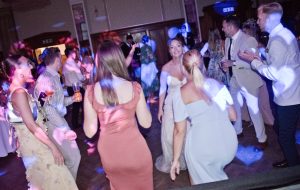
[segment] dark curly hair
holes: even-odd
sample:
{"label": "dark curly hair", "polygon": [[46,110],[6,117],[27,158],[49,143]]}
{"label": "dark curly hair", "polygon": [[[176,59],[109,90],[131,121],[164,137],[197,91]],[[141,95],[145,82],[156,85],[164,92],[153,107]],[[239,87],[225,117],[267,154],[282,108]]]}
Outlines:
{"label": "dark curly hair", "polygon": [[5,80],[8,81],[10,80],[11,76],[13,76],[14,72],[16,69],[15,65],[19,65],[22,63],[18,60],[23,56],[19,54],[16,55],[13,55],[9,56],[6,60],[2,61],[1,64],[0,69],[1,79],[5,81]]}

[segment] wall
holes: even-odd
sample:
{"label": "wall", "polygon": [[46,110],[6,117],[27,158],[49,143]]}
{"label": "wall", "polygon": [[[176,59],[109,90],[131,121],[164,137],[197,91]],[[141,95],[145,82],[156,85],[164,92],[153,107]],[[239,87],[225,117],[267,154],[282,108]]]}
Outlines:
{"label": "wall", "polygon": [[[204,9],[202,8],[208,5],[211,5],[218,1],[219,0],[196,0],[197,4],[197,6],[199,17],[204,15],[202,10]],[[201,26],[201,23],[200,24]]]}
{"label": "wall", "polygon": [[[184,18],[183,4],[181,0],[125,0],[84,0],[85,6],[90,32],[91,34],[111,30],[119,29],[146,24]],[[71,12],[68,0],[51,0],[51,5],[45,7],[37,10],[23,11],[14,11],[15,20],[18,31],[19,39],[27,38],[44,32],[61,31],[70,31],[73,37],[75,37],[75,32],[71,16]],[[203,7],[215,2],[217,0],[196,0],[198,8],[199,16],[203,15],[202,10]]]}
{"label": "wall", "polygon": [[75,36],[75,32],[71,15],[71,12],[68,0],[51,0],[51,5],[45,7],[41,9],[35,10],[25,11],[27,10],[21,11],[14,11],[14,16],[17,29],[19,37],[19,39],[23,39],[42,33],[46,32],[63,31],[70,31],[73,37]]}
{"label": "wall", "polygon": [[86,13],[90,31],[91,34],[101,32],[99,31],[104,31],[108,30],[109,26],[109,21],[106,12],[106,7],[105,0],[84,0]]}
{"label": "wall", "polygon": [[182,4],[181,0],[150,0],[152,1],[144,0],[143,1],[139,0],[85,0],[85,4],[87,16],[91,34],[109,30],[113,30],[146,24],[177,19],[184,18]]}

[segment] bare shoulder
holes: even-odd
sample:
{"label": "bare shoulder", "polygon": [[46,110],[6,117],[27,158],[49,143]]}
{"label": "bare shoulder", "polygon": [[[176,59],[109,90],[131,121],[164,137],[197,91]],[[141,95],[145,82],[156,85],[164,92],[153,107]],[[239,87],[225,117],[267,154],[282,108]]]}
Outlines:
{"label": "bare shoulder", "polygon": [[170,61],[165,64],[164,65],[162,68],[162,71],[169,72],[170,68],[171,61]]}
{"label": "bare shoulder", "polygon": [[14,109],[18,110],[22,107],[25,106],[26,102],[28,103],[28,95],[24,88],[19,88],[17,89],[16,89],[12,92],[11,97],[11,101],[14,108]]}
{"label": "bare shoulder", "polygon": [[11,97],[12,99],[20,97],[27,97],[27,91],[26,93],[25,89],[21,88],[17,88],[19,89],[14,90],[11,95]]}

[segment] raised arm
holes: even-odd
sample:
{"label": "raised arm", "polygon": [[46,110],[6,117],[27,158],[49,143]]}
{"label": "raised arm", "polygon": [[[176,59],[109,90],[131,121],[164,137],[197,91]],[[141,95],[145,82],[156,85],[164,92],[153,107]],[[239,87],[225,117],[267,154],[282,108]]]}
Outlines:
{"label": "raised arm", "polygon": [[88,86],[84,97],[84,123],[83,128],[86,136],[90,138],[94,136],[96,134],[98,126],[97,113],[93,107],[89,99],[89,96],[93,96],[92,93],[95,92],[91,89],[93,88],[92,86]]}
{"label": "raised arm", "polygon": [[30,107],[28,101],[28,96],[26,92],[22,89],[17,89],[12,95],[12,99],[11,97],[13,107],[19,112],[22,119],[24,123],[31,133],[40,141],[44,144],[48,146],[52,152],[54,159],[56,164],[61,165],[63,165],[64,161],[64,159],[62,155],[55,145],[48,137],[38,124],[34,121]]}
{"label": "raised arm", "polygon": [[137,46],[137,44],[133,44],[131,49],[128,55],[125,60],[125,61],[127,68],[130,64],[133,58],[134,52]]}

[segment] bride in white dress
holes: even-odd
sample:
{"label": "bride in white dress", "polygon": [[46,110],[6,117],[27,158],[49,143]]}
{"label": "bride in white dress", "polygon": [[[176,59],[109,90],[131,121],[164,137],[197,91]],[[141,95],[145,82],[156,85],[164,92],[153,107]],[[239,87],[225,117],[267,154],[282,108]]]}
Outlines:
{"label": "bride in white dress", "polygon": [[[173,136],[174,124],[172,103],[173,95],[176,90],[180,89],[181,86],[186,83],[186,79],[182,71],[182,67],[183,45],[180,39],[175,38],[170,41],[169,48],[169,52],[172,58],[172,59],[163,66],[160,77],[159,107],[158,112],[158,119],[161,123],[161,136],[162,154],[156,160],[155,166],[158,170],[162,172],[169,173],[171,167],[171,163],[173,156]],[[183,154],[181,154],[180,161],[182,170],[186,169],[186,166]]]}

